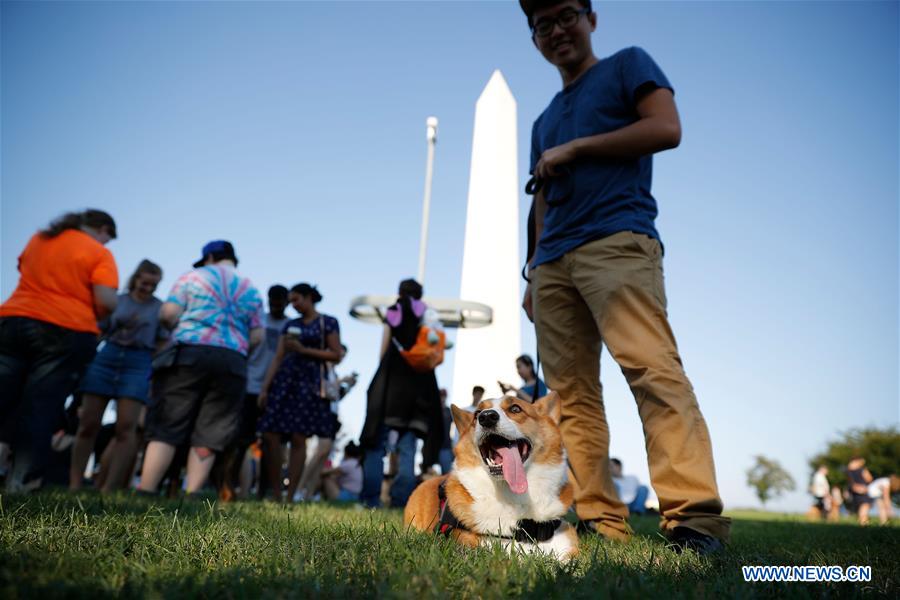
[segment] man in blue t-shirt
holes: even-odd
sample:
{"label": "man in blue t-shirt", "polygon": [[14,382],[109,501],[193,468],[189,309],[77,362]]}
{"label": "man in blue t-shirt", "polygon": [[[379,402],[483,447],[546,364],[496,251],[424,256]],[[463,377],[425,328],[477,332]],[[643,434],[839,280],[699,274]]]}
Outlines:
{"label": "man in blue t-shirt", "polygon": [[613,538],[628,538],[627,509],[619,500],[609,470],[609,432],[603,408],[599,372],[601,343],[619,364],[635,396],[645,432],[651,481],[659,498],[663,529],[678,552],[688,547],[704,555],[721,549],[728,536],[730,520],[722,516],[708,431],[682,364],[667,317],[662,268],[662,247],[654,222],[658,208],[651,192],[652,154],[678,146],[682,132],[670,82],[653,60],[643,49],[632,47],[600,60],[593,53],[590,37],[598,22],[589,0],[521,0],[537,50],[561,73],[563,88],[533,124],[530,171],[539,185],[533,206],[535,247],[528,259],[529,280],[522,306],[535,324],[548,387],[560,393],[563,403],[561,427],[574,479],[576,509],[584,529]]}

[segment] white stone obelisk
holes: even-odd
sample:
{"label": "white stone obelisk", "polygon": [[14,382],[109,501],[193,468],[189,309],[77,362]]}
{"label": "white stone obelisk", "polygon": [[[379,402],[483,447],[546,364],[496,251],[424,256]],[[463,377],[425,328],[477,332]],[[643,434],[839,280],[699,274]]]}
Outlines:
{"label": "white stone obelisk", "polygon": [[493,322],[490,326],[474,329],[459,328],[457,336],[451,401],[461,405],[470,405],[472,388],[478,384],[486,389],[485,399],[501,395],[497,380],[520,387],[521,381],[516,372],[515,360],[521,352],[520,280],[517,151],[517,110],[515,100],[501,72],[495,70],[476,104],[462,271],[461,298],[486,304],[493,309]]}

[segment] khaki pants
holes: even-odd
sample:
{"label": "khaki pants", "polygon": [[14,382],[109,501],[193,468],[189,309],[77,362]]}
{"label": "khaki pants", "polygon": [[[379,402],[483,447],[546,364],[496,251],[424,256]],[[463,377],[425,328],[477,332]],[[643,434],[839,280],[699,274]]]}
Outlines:
{"label": "khaki pants", "polygon": [[539,351],[548,387],[560,394],[562,401],[561,428],[575,486],[576,510],[580,519],[595,520],[599,532],[615,539],[628,537],[627,509],[618,499],[609,469],[609,431],[604,410],[599,377],[601,342],[620,366],[636,400],[645,436],[651,482],[660,502],[661,526],[665,532],[681,525],[726,541],[731,520],[721,516],[722,503],[718,493],[708,430],[683,367],[667,317],[660,244],[650,237],[625,231],[582,245],[554,262],[542,264],[532,271],[532,296]]}

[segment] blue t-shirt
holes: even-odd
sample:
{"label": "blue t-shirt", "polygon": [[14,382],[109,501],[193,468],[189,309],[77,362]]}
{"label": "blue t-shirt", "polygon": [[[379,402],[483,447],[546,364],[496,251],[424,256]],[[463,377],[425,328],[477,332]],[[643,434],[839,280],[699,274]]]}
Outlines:
{"label": "blue t-shirt", "polygon": [[533,402],[547,395],[548,393],[548,389],[543,381],[538,378],[536,384],[526,385],[521,388],[521,391],[531,396]]}
{"label": "blue t-shirt", "polygon": [[[660,240],[653,222],[657,215],[657,203],[651,194],[652,155],[635,159],[599,160],[595,158],[578,160],[566,166],[567,174],[545,181],[544,194],[548,201],[542,234],[535,251],[534,266],[555,260],[583,244],[623,231],[641,233]],[[650,56],[642,48],[632,47],[600,60],[578,79],[557,94],[533,125],[531,152],[531,173],[544,151],[575,139],[618,130],[637,121],[636,95],[660,87],[672,90],[669,81]]]}

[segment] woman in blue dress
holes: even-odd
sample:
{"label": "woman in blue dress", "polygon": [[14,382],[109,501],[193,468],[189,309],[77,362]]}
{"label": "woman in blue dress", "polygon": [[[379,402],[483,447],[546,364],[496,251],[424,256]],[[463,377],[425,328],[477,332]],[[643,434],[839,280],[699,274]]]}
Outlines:
{"label": "woman in blue dress", "polygon": [[315,287],[303,282],[291,288],[289,297],[291,304],[301,317],[287,322],[279,340],[275,356],[266,374],[259,397],[260,408],[264,411],[257,428],[262,432],[263,472],[277,500],[281,499],[282,486],[281,477],[281,441],[288,438],[291,445],[288,467],[289,481],[286,499],[292,500],[302,475],[306,457],[306,441],[308,437],[333,438],[337,429],[337,419],[330,409],[330,401],[323,397],[326,362],[338,363],[342,355],[338,320],[333,317],[318,313],[315,305],[322,300],[322,296]]}

